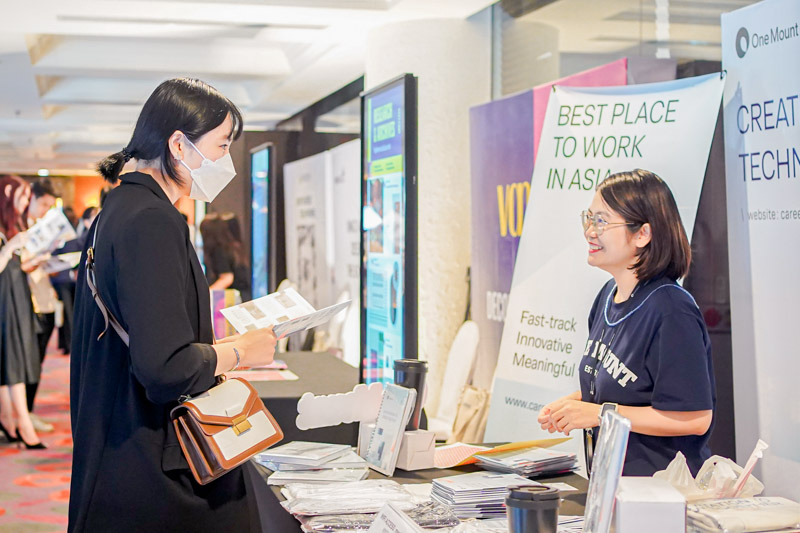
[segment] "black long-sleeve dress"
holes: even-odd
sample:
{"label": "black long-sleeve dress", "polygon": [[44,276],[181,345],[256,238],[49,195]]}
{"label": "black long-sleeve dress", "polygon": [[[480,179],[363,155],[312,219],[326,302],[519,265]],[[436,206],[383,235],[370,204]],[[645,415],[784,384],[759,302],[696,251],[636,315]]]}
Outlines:
{"label": "black long-sleeve dress", "polygon": [[69,531],[258,531],[258,516],[250,488],[256,473],[249,463],[202,487],[193,480],[168,416],[180,396],[198,394],[213,385],[216,362],[211,324],[208,285],[190,241],[187,224],[152,177],[143,173],[124,174],[121,185],[109,194],[101,215],[93,226],[100,225],[95,254],[98,289],[107,305],[130,335],[129,349],[111,328],[98,340],[104,328],[103,318],[87,287],[83,268],[77,282],[71,368],[71,415],[74,449],[69,516]]}
{"label": "black long-sleeve dress", "polygon": [[[21,383],[31,384],[40,381],[41,361],[39,357],[31,294],[26,275],[22,270],[19,256],[14,254],[0,274],[0,385],[13,385]],[[6,236],[0,233],[0,250],[6,243]]]}

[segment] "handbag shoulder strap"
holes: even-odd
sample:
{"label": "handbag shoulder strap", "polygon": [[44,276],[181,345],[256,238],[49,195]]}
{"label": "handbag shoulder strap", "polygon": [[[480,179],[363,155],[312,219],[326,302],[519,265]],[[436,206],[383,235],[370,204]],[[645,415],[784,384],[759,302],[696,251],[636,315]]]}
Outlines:
{"label": "handbag shoulder strap", "polygon": [[94,232],[91,245],[87,250],[87,256],[85,266],[87,284],[95,301],[103,316],[105,323],[104,329],[98,337],[98,341],[105,334],[110,324],[125,344],[129,347],[129,336],[111,311],[107,307],[98,291],[95,276],[95,259],[97,236],[99,231],[100,219],[99,213],[95,222]]}

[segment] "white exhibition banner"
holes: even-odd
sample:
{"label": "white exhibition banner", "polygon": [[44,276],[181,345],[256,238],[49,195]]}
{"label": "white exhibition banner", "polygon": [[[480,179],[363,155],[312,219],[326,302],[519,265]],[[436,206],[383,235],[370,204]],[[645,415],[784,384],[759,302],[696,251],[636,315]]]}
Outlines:
{"label": "white exhibition banner", "polygon": [[324,344],[341,349],[343,361],[358,367],[360,350],[360,235],[361,197],[361,140],[354,140],[321,153],[284,165],[284,186],[287,277],[297,285],[298,292],[317,308],[327,307],[339,301],[352,300],[347,312],[335,317],[326,327],[327,337]]}
{"label": "white exhibition banner", "polygon": [[331,176],[332,194],[328,195],[327,204],[327,212],[333,214],[329,226],[329,242],[333,242],[331,259],[332,269],[332,296],[337,302],[346,290],[352,302],[341,331],[343,360],[353,366],[358,367],[360,350],[360,273],[361,261],[360,256],[361,178],[361,140],[357,139],[338,146],[328,151],[329,163],[328,167]]}
{"label": "white exhibition banner", "polygon": [[284,165],[284,192],[287,275],[288,279],[297,285],[297,291],[317,309],[331,305],[330,277],[327,273],[328,244],[326,204],[325,200],[326,192],[329,188],[329,174],[327,168],[327,156],[325,152],[289,163]]}
{"label": "white exhibition banner", "polygon": [[[590,206],[597,184],[614,172],[640,168],[652,171],[670,184],[690,240],[723,89],[723,80],[720,73],[661,83],[599,88],[555,87],[549,101],[531,184],[531,190],[516,262],[494,382],[485,442],[529,440],[548,436],[537,423],[538,412],[545,404],[579,389],[578,372],[588,334],[587,319],[591,304],[610,274],[587,265],[587,248],[579,218],[580,212]],[[573,432],[571,441],[562,446],[583,458],[581,432]]]}
{"label": "white exhibition banner", "polygon": [[800,298],[800,137],[800,41],[797,28],[800,21],[800,3],[795,0],[768,0],[722,16],[722,59],[728,76],[724,97],[724,121],[732,326],[733,370],[737,460],[742,465],[760,437],[769,445],[755,475],[766,484],[766,494],[800,500],[800,404],[797,393],[800,364],[797,339],[797,303]]}

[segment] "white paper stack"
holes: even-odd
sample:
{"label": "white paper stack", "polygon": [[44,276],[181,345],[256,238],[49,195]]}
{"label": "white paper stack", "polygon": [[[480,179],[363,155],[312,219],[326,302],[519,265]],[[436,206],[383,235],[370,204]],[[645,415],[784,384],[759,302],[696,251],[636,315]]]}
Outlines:
{"label": "white paper stack", "polygon": [[473,472],[473,473],[451,476],[434,480],[431,497],[435,500],[450,507],[458,518],[495,518],[506,515],[505,501],[509,487],[530,486],[541,485],[539,483],[515,474],[488,472]]}
{"label": "white paper stack", "polygon": [[326,483],[359,481],[368,477],[368,468],[365,460],[360,457],[347,445],[295,441],[278,447],[272,448],[256,456],[256,461],[274,472],[268,479],[268,485],[284,485],[288,483]]}
{"label": "white paper stack", "polygon": [[344,454],[327,462],[311,466],[306,464],[272,461],[258,456],[257,459],[259,463],[274,472],[302,471],[317,470],[344,469],[367,469],[367,462],[351,449]]}
{"label": "white paper stack", "polygon": [[527,477],[537,476],[572,471],[576,466],[576,454],[543,448],[529,448],[522,450],[517,450],[487,455],[475,454],[478,466],[490,470],[507,473],[513,473]]}
{"label": "white paper stack", "polygon": [[269,462],[276,464],[290,464],[301,465],[311,469],[341,457],[353,450],[349,445],[296,441],[272,448],[256,456],[260,463]]}
{"label": "white paper stack", "polygon": [[275,485],[279,486],[291,483],[309,483],[313,484],[332,483],[338,483],[360,481],[364,479],[368,476],[368,468],[360,469],[334,469],[275,472],[268,477],[268,485]]}
{"label": "white paper stack", "polygon": [[695,502],[687,506],[687,530],[691,533],[743,533],[782,530],[786,528],[800,528],[800,504],[782,497],[755,497],[751,498],[721,499]]}

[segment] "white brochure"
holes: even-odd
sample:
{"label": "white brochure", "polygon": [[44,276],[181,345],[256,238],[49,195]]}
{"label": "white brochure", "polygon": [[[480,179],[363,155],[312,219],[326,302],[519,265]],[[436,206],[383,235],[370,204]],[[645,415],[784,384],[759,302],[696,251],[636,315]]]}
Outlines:
{"label": "white brochure", "polygon": [[424,533],[424,530],[411,519],[408,515],[394,507],[391,503],[386,503],[380,510],[367,533]]}
{"label": "white brochure", "polygon": [[387,476],[392,476],[396,466],[406,426],[411,416],[416,400],[416,390],[407,388],[392,384],[387,384],[384,389],[383,396],[377,419],[364,458],[371,468]]}
{"label": "white brochure", "polygon": [[38,255],[44,252],[54,249],[59,241],[68,241],[76,238],[76,234],[70,222],[60,209],[51,209],[27,231],[28,236],[28,240],[25,247],[32,255]]}
{"label": "white brochure", "polygon": [[335,315],[348,307],[350,300],[323,309],[318,311],[294,289],[287,289],[273,294],[220,310],[222,314],[231,325],[241,334],[247,331],[273,326],[274,334],[279,337],[286,336],[326,323]]}
{"label": "white brochure", "polygon": [[81,256],[81,252],[70,252],[65,254],[54,255],[47,261],[41,265],[41,269],[46,273],[51,274],[74,268],[78,265]]}

